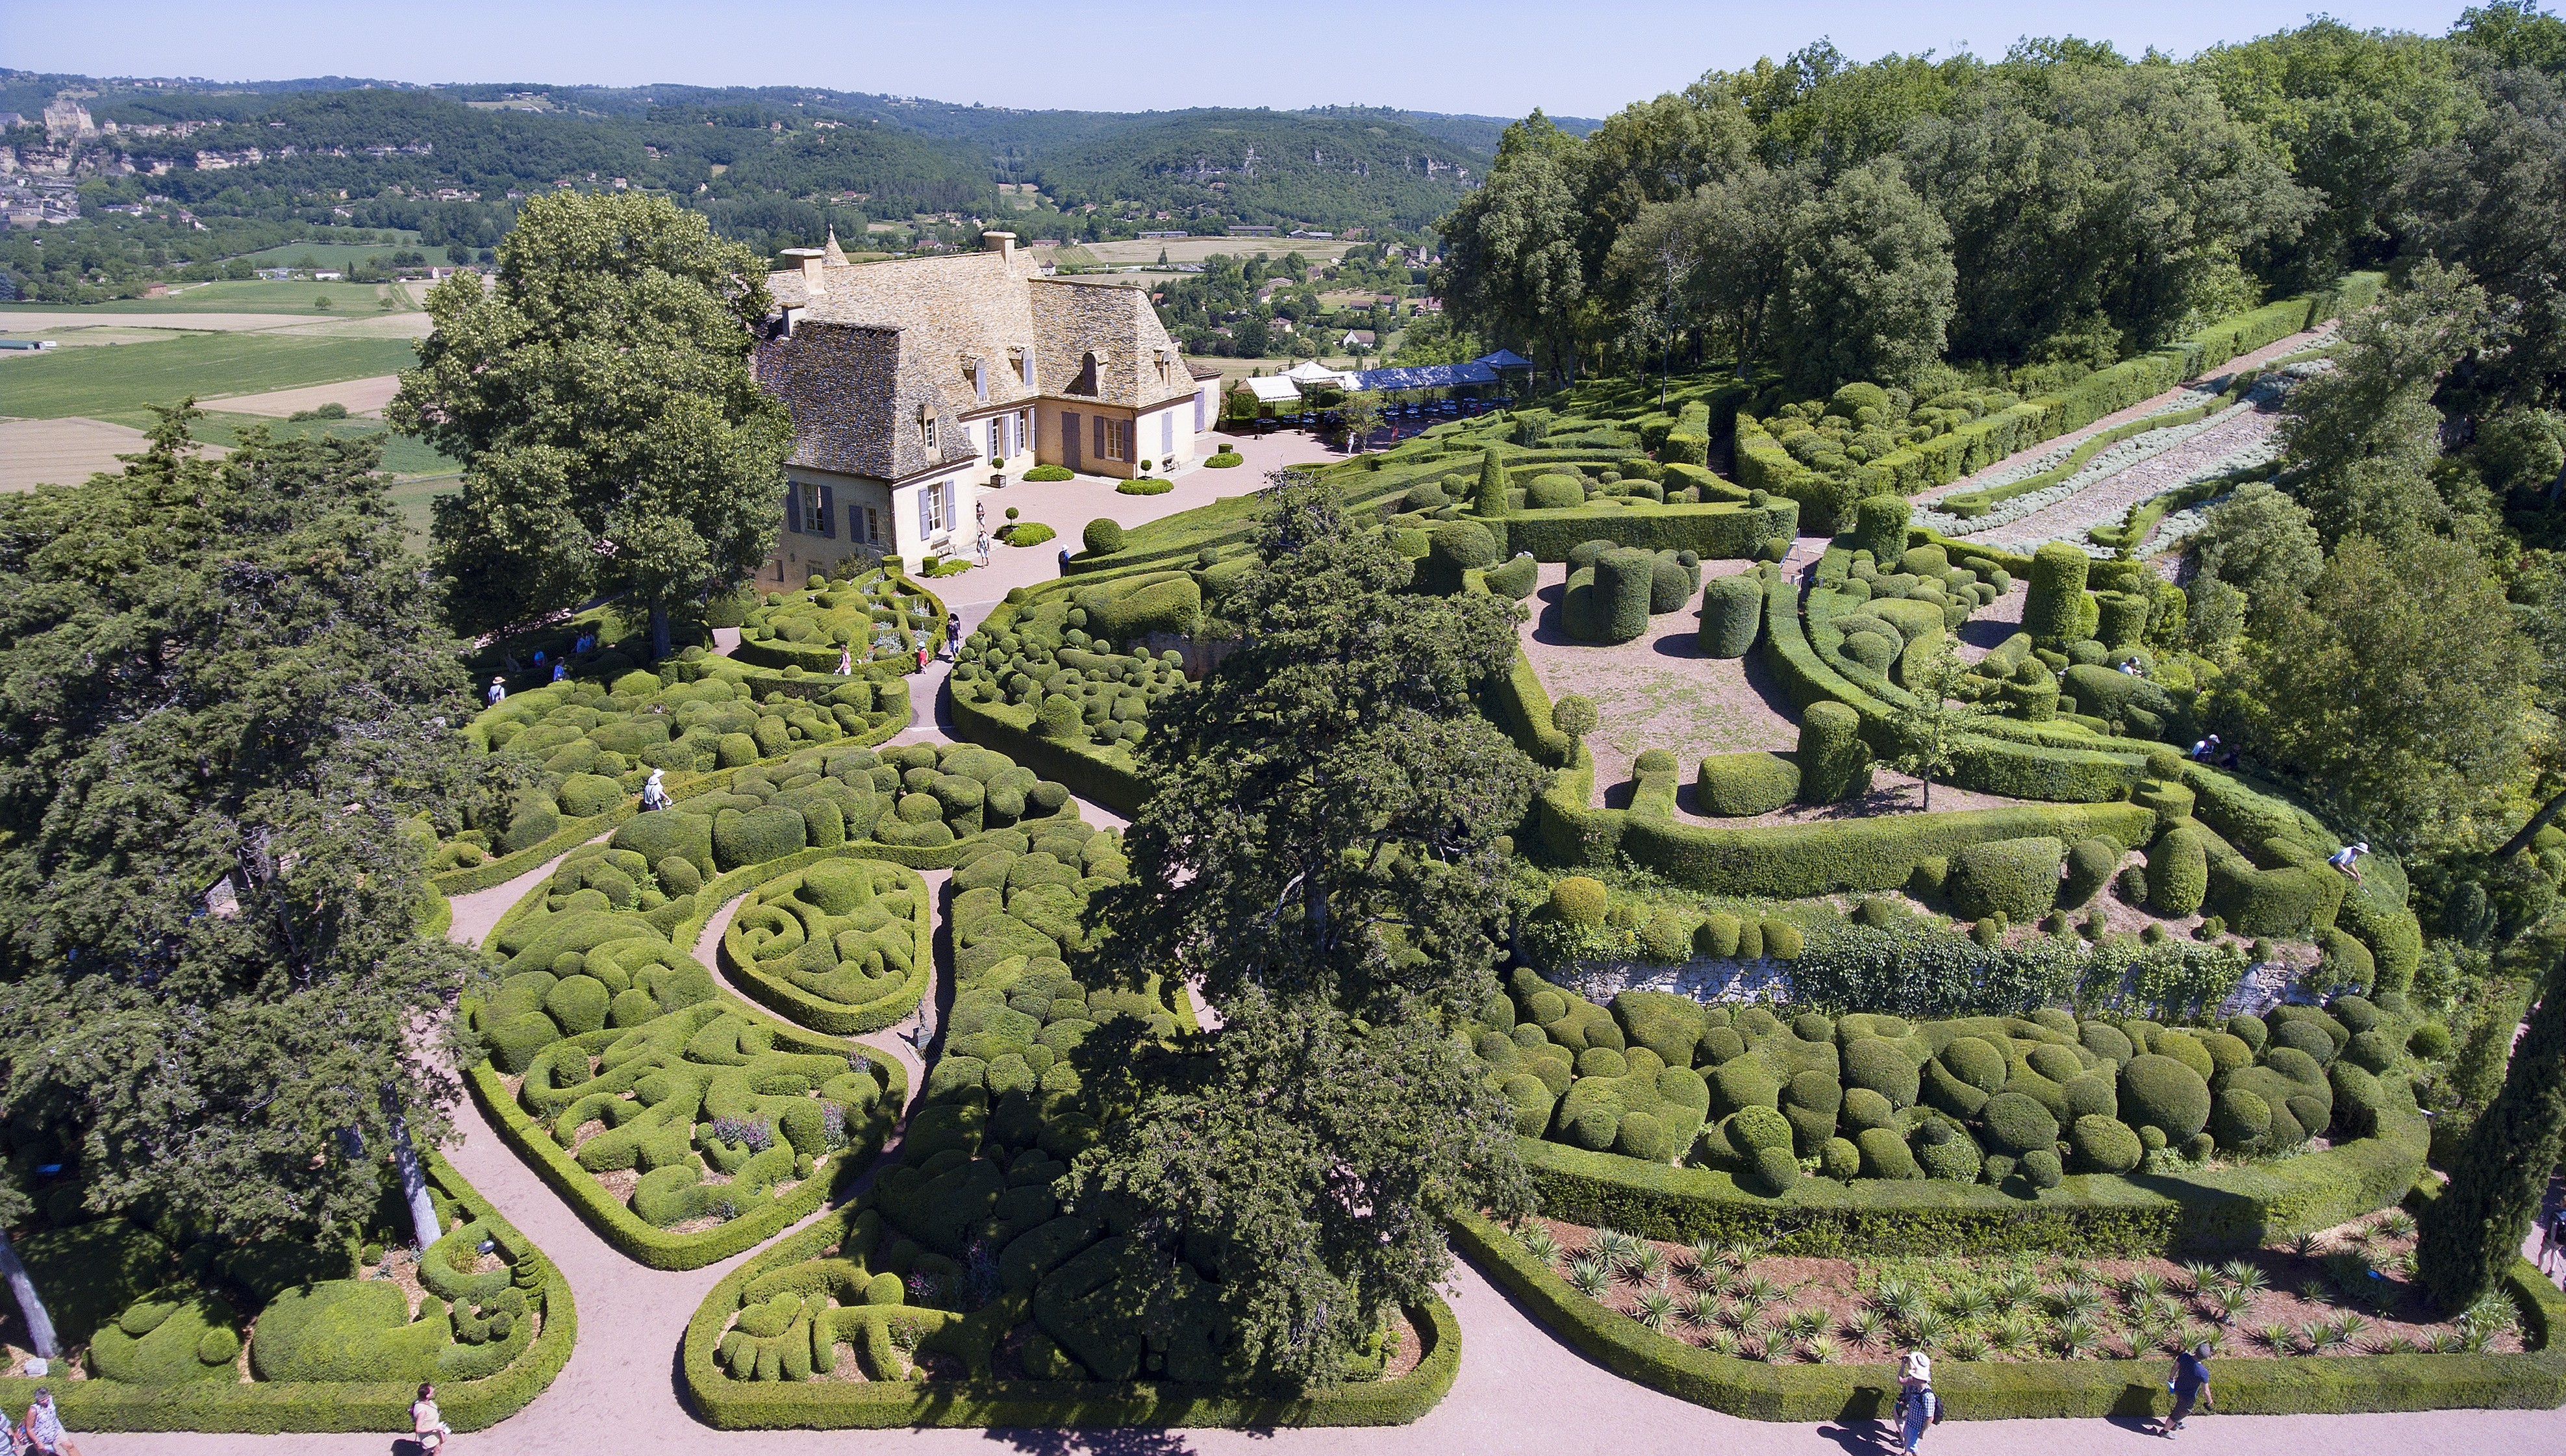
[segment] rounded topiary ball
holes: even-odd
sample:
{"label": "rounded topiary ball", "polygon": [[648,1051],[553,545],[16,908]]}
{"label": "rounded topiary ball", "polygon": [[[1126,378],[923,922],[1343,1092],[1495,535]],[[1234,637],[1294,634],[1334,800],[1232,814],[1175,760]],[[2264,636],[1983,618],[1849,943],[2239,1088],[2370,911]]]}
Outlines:
{"label": "rounded topiary ball", "polygon": [[2022,1092],[2004,1092],[1991,1096],[1981,1109],[1980,1116],[1991,1140],[2001,1148],[2016,1154],[2054,1147],[2060,1133],[2057,1118],[2038,1100]]}
{"label": "rounded topiary ball", "polygon": [[1087,525],[1082,536],[1087,555],[1102,556],[1120,552],[1125,546],[1125,534],[1122,525],[1109,518],[1096,518]]}
{"label": "rounded topiary ball", "polygon": [[1826,1177],[1843,1182],[1849,1182],[1861,1173],[1860,1150],[1852,1140],[1841,1136],[1828,1138],[1821,1148],[1819,1154],[1821,1172]]}
{"label": "rounded topiary ball", "polygon": [[1922,1178],[1924,1174],[1906,1140],[1896,1129],[1889,1127],[1869,1127],[1858,1132],[1854,1140],[1860,1155],[1862,1175],[1866,1177],[1901,1180]]}
{"label": "rounded topiary ball", "polygon": [[1844,1080],[1849,1089],[1864,1089],[1885,1098],[1895,1107],[1913,1106],[1921,1087],[1920,1070],[1900,1047],[1883,1038],[1866,1037],[1853,1040],[1843,1048]]}
{"label": "rounded topiary ball", "polygon": [[2121,1069],[2119,1081],[2120,1118],[2126,1123],[2159,1127],[2170,1141],[2187,1137],[2205,1127],[2212,1102],[2206,1080],[2189,1066],[2171,1057],[2150,1054],[2137,1057]]}
{"label": "rounded topiary ball", "polygon": [[2035,1149],[2023,1155],[2018,1165],[2019,1172],[2034,1189],[2043,1190],[2057,1188],[2063,1176],[2063,1165],[2054,1147],[2046,1149]]}
{"label": "rounded topiary ball", "polygon": [[2453,1040],[2446,1026],[2438,1021],[2427,1021],[2417,1028],[2408,1041],[2408,1050],[2418,1058],[2429,1061],[2440,1061],[2449,1057],[2453,1049]]}
{"label": "rounded topiary ball", "polygon": [[1601,882],[1586,876],[1568,876],[1554,882],[1549,903],[1553,913],[1566,923],[1587,928],[1604,924],[1609,904],[1609,892]]}
{"label": "rounded topiary ball", "polygon": [[2208,1129],[2218,1146],[2234,1149],[2252,1148],[2267,1135],[2271,1126],[2271,1108],[2263,1097],[2243,1088],[2230,1087],[2220,1092],[2214,1101]]}
{"label": "rounded topiary ball", "polygon": [[2139,1134],[2119,1120],[2098,1116],[2079,1116],[2070,1129],[2069,1140],[2077,1155],[2080,1165],[2090,1171],[2111,1174],[2125,1173],[2137,1167],[2146,1152]]}

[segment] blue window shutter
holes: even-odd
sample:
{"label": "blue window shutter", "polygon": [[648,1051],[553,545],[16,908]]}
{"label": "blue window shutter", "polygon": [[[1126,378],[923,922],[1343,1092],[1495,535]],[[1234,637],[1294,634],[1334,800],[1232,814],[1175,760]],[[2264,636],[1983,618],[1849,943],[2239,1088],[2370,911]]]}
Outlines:
{"label": "blue window shutter", "polygon": [[1109,441],[1109,420],[1103,416],[1097,416],[1094,421],[1095,453],[1102,458],[1112,458]]}
{"label": "blue window shutter", "polygon": [[985,364],[975,364],[973,370],[973,379],[976,398],[983,399],[987,398],[987,377]]}
{"label": "blue window shutter", "polygon": [[918,495],[918,525],[921,541],[931,531],[932,493],[936,487],[930,485],[920,488]]}
{"label": "blue window shutter", "polygon": [[1193,416],[1192,427],[1198,433],[1204,428],[1204,416],[1206,396],[1205,390],[1198,388],[1193,400]]}
{"label": "blue window shutter", "polygon": [[1082,469],[1082,440],[1080,415],[1072,411],[1063,411],[1061,415],[1064,464],[1073,471]]}
{"label": "blue window shutter", "polygon": [[1175,412],[1171,409],[1161,412],[1161,445],[1160,454],[1162,458],[1173,455],[1173,440]]}
{"label": "blue window shutter", "polygon": [[788,483],[786,506],[786,521],[787,529],[796,533],[802,532],[801,489],[799,483]]}
{"label": "blue window shutter", "polygon": [[824,484],[821,488],[818,534],[824,537],[834,538],[834,487]]}

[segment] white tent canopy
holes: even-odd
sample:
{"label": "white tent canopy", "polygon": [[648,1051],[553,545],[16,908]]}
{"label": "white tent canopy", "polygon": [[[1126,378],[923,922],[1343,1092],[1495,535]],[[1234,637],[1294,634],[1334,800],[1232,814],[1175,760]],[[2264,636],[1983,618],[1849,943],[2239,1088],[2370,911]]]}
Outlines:
{"label": "white tent canopy", "polygon": [[1287,377],[1252,377],[1243,381],[1251,394],[1259,403],[1280,403],[1297,402],[1300,396],[1298,386]]}
{"label": "white tent canopy", "polygon": [[1305,360],[1286,370],[1282,377],[1304,387],[1315,385],[1326,385],[1344,388],[1353,387],[1354,381],[1349,373],[1326,366],[1313,360]]}

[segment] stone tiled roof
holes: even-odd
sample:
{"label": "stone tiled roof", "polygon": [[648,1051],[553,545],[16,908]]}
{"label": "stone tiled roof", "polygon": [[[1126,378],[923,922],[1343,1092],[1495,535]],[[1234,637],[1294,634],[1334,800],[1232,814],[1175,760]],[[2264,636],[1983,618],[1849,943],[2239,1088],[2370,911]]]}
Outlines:
{"label": "stone tiled roof", "polygon": [[[773,272],[767,282],[779,309],[798,311],[789,337],[778,322],[758,351],[758,375],[791,409],[796,431],[795,464],[894,479],[970,458],[957,444],[965,413],[1017,406],[1042,396],[1144,407],[1191,395],[1194,378],[1140,290],[1042,278],[1030,256],[992,251],[850,266],[835,252],[822,254],[818,290],[801,268]],[[939,414],[938,452],[923,449],[918,412],[931,407]],[[1077,392],[1091,352],[1095,357],[1094,393]],[[1036,363],[1033,387],[1021,382],[1021,362],[1028,352]]]}

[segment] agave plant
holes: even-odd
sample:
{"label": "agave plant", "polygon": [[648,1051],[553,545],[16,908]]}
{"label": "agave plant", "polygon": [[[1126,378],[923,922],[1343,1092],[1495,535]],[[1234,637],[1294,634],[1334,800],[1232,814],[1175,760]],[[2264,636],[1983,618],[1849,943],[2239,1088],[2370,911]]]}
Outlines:
{"label": "agave plant", "polygon": [[2033,1333],[2028,1321],[2016,1314],[2008,1313],[1991,1322],[1985,1332],[1989,1348],[1994,1352],[2010,1356],[2022,1354],[2033,1345]]}
{"label": "agave plant", "polygon": [[2433,1353],[2455,1353],[2470,1352],[2467,1337],[2455,1331],[2444,1331],[2435,1333],[2432,1338],[2430,1347]]}
{"label": "agave plant", "polygon": [[2287,1353],[2292,1345],[2293,1337],[2291,1326],[2283,1323],[2266,1323],[2253,1330],[2249,1335],[2253,1342],[2276,1354]]}
{"label": "agave plant", "polygon": [[1560,1253],[1560,1243],[1545,1225],[1528,1222],[1515,1232],[1516,1240],[1526,1253],[1546,1268],[1554,1265]]}
{"label": "agave plant", "polygon": [[1805,1341],[1819,1335],[1826,1328],[1829,1314],[1823,1307],[1811,1305],[1793,1309],[1779,1322],[1780,1326],[1793,1339]]}
{"label": "agave plant", "polygon": [[2373,1227],[2373,1232],[2381,1237],[2392,1239],[2404,1239],[2416,1233],[2417,1225],[2414,1217],[2401,1209],[2388,1211]]}
{"label": "agave plant", "polygon": [[1922,1296],[1905,1281],[1894,1276],[1881,1278],[1870,1296],[1871,1307],[1893,1322],[1903,1321],[1911,1317],[1922,1304]]}
{"label": "agave plant", "polygon": [[2252,1304],[2255,1297],[2251,1291],[2229,1284],[2217,1290],[2211,1297],[2211,1301],[2217,1312],[2217,1317],[2222,1324],[2231,1324]]}
{"label": "agave plant", "polygon": [[2352,1348],[2355,1338],[2368,1324],[2360,1315],[2348,1313],[2335,1319],[2318,1323],[2310,1327],[2311,1347],[2318,1353],[2327,1354],[2347,1352]]}
{"label": "agave plant", "polygon": [[2270,1288],[2269,1278],[2260,1266],[2241,1259],[2230,1261],[2221,1267],[2221,1276],[2230,1287],[2250,1292],[2259,1292]]}
{"label": "agave plant", "polygon": [[1738,1333],[1736,1352],[1740,1357],[1759,1361],[1768,1359],[1772,1351],[1766,1333],[1758,1327],[1750,1327]]}
{"label": "agave plant", "polygon": [[1685,1254],[1688,1269],[1697,1274],[1706,1274],[1722,1261],[1722,1247],[1718,1242],[1708,1238],[1694,1240]]}
{"label": "agave plant", "polygon": [[1624,1260],[1625,1268],[1635,1281],[1643,1283],[1659,1283],[1668,1271],[1668,1260],[1664,1251],[1654,1243],[1640,1242]]}
{"label": "agave plant", "polygon": [[1983,1285],[1967,1284],[1952,1289],[1940,1302],[1940,1311],[1955,1321],[1973,1321],[1994,1314],[1995,1304],[1992,1294]]}
{"label": "agave plant", "polygon": [[2402,1335],[2387,1336],[2372,1343],[2369,1351],[2375,1354],[2410,1354],[2424,1352],[2425,1346],[2414,1338]]}
{"label": "agave plant", "polygon": [[1719,1297],[1708,1291],[1694,1291],[1680,1303],[1684,1322],[1694,1328],[1709,1329],[1717,1323],[1722,1307]]}
{"label": "agave plant", "polygon": [[2219,1327],[2195,1325],[2184,1331],[2171,1349],[2195,1347],[2204,1343],[2209,1346],[2212,1354],[2224,1354],[2227,1348],[2227,1331]]}
{"label": "agave plant", "polygon": [[2518,1317],[2518,1312],[2508,1297],[2499,1292],[2490,1291],[2462,1311],[2455,1322],[2462,1332],[2482,1331],[2489,1336],[2511,1330]]}
{"label": "agave plant", "polygon": [[2313,1259],[2325,1251],[2328,1245],[2320,1236],[2312,1232],[2303,1232],[2294,1237],[2288,1246],[2291,1253],[2301,1259]]}
{"label": "agave plant", "polygon": [[2072,1316],[2060,1321],[2053,1334],[2053,1343],[2061,1357],[2073,1359],[2089,1357],[2101,1346],[2103,1332],[2092,1319],[2081,1316]]}
{"label": "agave plant", "polygon": [[1604,1260],[1591,1254],[1579,1256],[1571,1261],[1567,1282],[1580,1293],[1590,1298],[1600,1299],[1609,1291],[1612,1281],[1611,1270]]}
{"label": "agave plant", "polygon": [[1721,1257],[1732,1267],[1742,1271],[1760,1252],[1759,1246],[1753,1241],[1745,1239],[1732,1239],[1721,1245]]}
{"label": "agave plant", "polygon": [[1886,1320],[1881,1320],[1880,1310],[1856,1310],[1845,1322],[1845,1338],[1859,1350],[1867,1350],[1880,1341],[1886,1331]]}
{"label": "agave plant", "polygon": [[1991,1341],[1979,1333],[1964,1331],[1944,1341],[1942,1347],[1944,1354],[1953,1359],[1965,1362],[1984,1361],[1991,1349]]}
{"label": "agave plant", "polygon": [[1625,1261],[1641,1242],[1632,1236],[1608,1227],[1594,1229],[1588,1241],[1587,1252],[1617,1266]]}
{"label": "agave plant", "polygon": [[1705,1340],[1705,1347],[1715,1353],[1723,1355],[1734,1355],[1738,1352],[1739,1338],[1732,1331],[1725,1329],[1717,1329],[1712,1331]]}
{"label": "agave plant", "polygon": [[1676,1305],[1675,1297],[1665,1289],[1652,1289],[1641,1292],[1637,1299],[1635,1318],[1645,1327],[1654,1332],[1664,1333],[1672,1321]]}
{"label": "agave plant", "polygon": [[1843,1348],[1834,1337],[1821,1334],[1805,1341],[1802,1346],[1803,1355],[1811,1363],[1823,1364],[1837,1362],[1844,1354]]}
{"label": "agave plant", "polygon": [[2017,1270],[2002,1275],[1988,1287],[1994,1309],[2001,1314],[2032,1305],[2039,1295],[2039,1281],[2030,1272]]}
{"label": "agave plant", "polygon": [[2180,1292],[2198,1293],[2207,1289],[2218,1277],[2216,1266],[2200,1261],[2185,1261],[2179,1266],[2181,1272]]}
{"label": "agave plant", "polygon": [[2164,1275],[2156,1271],[2143,1269],[2129,1276],[2123,1283],[2124,1294],[2134,1305],[2161,1299],[2168,1293],[2169,1283]]}
{"label": "agave plant", "polygon": [[1921,1306],[1902,1323],[1908,1337],[1919,1348],[1929,1348],[1941,1343],[1949,1332],[1950,1325],[1941,1314],[1929,1306]]}
{"label": "agave plant", "polygon": [[1759,1273],[1747,1277],[1737,1288],[1737,1298],[1752,1311],[1759,1311],[1780,1299],[1783,1292],[1778,1283],[1770,1277]]}
{"label": "agave plant", "polygon": [[2063,1286],[2052,1295],[2051,1302],[2055,1313],[2063,1320],[2083,1320],[2091,1324],[2107,1307],[2104,1298],[2093,1286],[2080,1282],[2074,1282]]}

